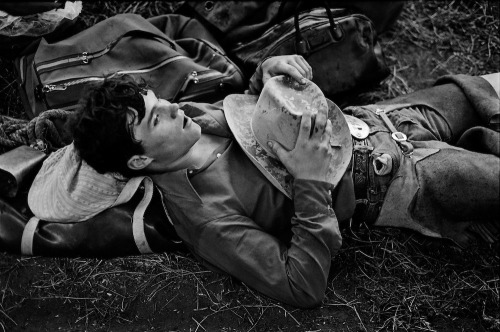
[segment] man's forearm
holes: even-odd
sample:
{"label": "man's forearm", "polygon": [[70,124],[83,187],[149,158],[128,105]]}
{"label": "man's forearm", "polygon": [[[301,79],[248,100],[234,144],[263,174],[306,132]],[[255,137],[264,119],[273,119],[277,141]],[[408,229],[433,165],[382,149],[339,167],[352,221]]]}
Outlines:
{"label": "man's forearm", "polygon": [[209,222],[200,229],[198,244],[195,249],[196,253],[213,265],[244,282],[249,286],[268,296],[289,304],[300,307],[310,307],[320,304],[324,296],[332,257],[341,246],[341,238],[336,217],[331,208],[331,196],[329,192],[329,184],[311,180],[297,180],[295,186],[295,215],[291,221],[293,236],[289,244],[283,243],[273,236],[265,232],[248,217],[240,216],[230,216]]}

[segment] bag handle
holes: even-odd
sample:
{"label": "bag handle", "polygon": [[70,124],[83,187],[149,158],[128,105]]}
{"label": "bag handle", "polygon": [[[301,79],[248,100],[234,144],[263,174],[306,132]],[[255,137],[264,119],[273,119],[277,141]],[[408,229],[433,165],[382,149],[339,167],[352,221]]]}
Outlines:
{"label": "bag handle", "polygon": [[107,20],[108,25],[113,26],[117,26],[121,27],[115,30],[111,29],[112,33],[109,37],[111,41],[108,45],[116,44],[120,40],[125,37],[137,35],[136,36],[154,37],[155,36],[168,42],[172,49],[176,50],[175,44],[167,35],[146,19],[136,14],[121,14]]}
{"label": "bag handle", "polygon": [[151,31],[135,29],[136,30],[130,30],[123,34],[119,36],[108,44],[106,48],[107,49],[111,49],[118,44],[120,40],[126,37],[141,37],[154,39],[155,37],[164,41],[167,42],[170,47],[174,50],[176,50],[176,46],[174,42],[165,35],[162,35]]}
{"label": "bag handle", "polygon": [[[300,30],[299,21],[299,12],[300,8],[304,1],[300,0],[296,6],[294,14],[294,22],[296,39],[296,43],[295,47],[297,54],[304,55],[308,54],[308,46],[303,38]],[[342,32],[339,26],[334,22],[333,15],[326,1],[323,1],[323,6],[327,14],[330,24],[330,33],[334,41],[339,41],[343,36]]]}

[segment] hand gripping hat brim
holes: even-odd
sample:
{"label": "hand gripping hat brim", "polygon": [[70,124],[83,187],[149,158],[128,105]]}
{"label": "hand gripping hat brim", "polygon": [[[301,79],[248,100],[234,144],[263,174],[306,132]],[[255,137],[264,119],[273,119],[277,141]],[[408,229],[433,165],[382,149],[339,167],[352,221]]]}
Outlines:
{"label": "hand gripping hat brim", "polygon": [[[273,98],[273,95],[280,95],[282,91],[280,85],[274,85],[273,89],[265,90],[269,82],[265,86],[260,96],[239,94],[228,95],[223,102],[223,107],[228,124],[237,142],[257,168],[265,175],[268,180],[290,198],[292,197],[292,190],[293,178],[283,165],[261,146],[254,135],[254,131],[252,128],[252,119],[254,128],[256,126],[255,119],[258,118],[254,114],[258,104],[263,105],[269,104],[270,98],[279,102],[280,98]],[[352,140],[348,125],[344,116],[340,109],[331,101],[326,99],[328,107],[328,117],[332,123],[332,137],[329,142],[334,150],[334,155],[332,171],[328,177],[328,182],[336,186],[345,172],[352,156]],[[281,109],[287,105],[279,105],[279,107],[270,107],[269,111]],[[317,104],[312,100],[309,104]],[[311,81],[306,84],[313,84]]]}

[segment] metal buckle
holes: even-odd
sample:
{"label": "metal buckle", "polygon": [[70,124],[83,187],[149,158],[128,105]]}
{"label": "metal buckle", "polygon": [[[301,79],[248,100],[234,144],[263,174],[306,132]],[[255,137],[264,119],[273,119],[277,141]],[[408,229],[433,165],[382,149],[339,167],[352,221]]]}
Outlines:
{"label": "metal buckle", "polygon": [[344,116],[348,125],[351,135],[355,138],[359,140],[362,140],[369,136],[369,134],[370,130],[368,125],[362,120],[350,115],[344,114]]}
{"label": "metal buckle", "polygon": [[393,132],[391,135],[391,136],[394,140],[398,142],[402,142],[407,141],[407,137],[404,133],[397,131],[399,132]]}

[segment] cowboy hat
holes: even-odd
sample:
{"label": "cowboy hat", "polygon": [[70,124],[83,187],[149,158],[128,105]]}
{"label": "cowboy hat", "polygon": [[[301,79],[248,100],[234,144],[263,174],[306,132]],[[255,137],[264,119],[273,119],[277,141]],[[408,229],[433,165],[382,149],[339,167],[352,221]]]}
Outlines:
{"label": "cowboy hat", "polygon": [[35,216],[40,219],[53,222],[74,222],[87,220],[109,208],[128,202],[137,190],[143,181],[144,177],[127,179],[116,173],[99,173],[84,161],[76,150],[72,143],[52,153],[44,162],[31,185],[28,195],[28,205]]}
{"label": "cowboy hat", "polygon": [[335,152],[333,171],[328,175],[328,182],[336,186],[343,175],[350,161],[352,154],[352,140],[348,125],[342,112],[333,102],[325,98],[319,87],[312,82],[307,80],[305,84],[300,84],[288,76],[276,76],[266,81],[260,96],[239,94],[228,95],[223,102],[223,107],[228,124],[236,140],[250,159],[272,183],[286,195],[291,198],[292,178],[286,169],[267,146],[268,140],[275,140],[289,150],[294,148],[300,126],[301,117],[304,112],[310,112],[314,118],[318,111],[322,108],[328,107],[328,117],[332,123],[333,132],[330,143]]}

